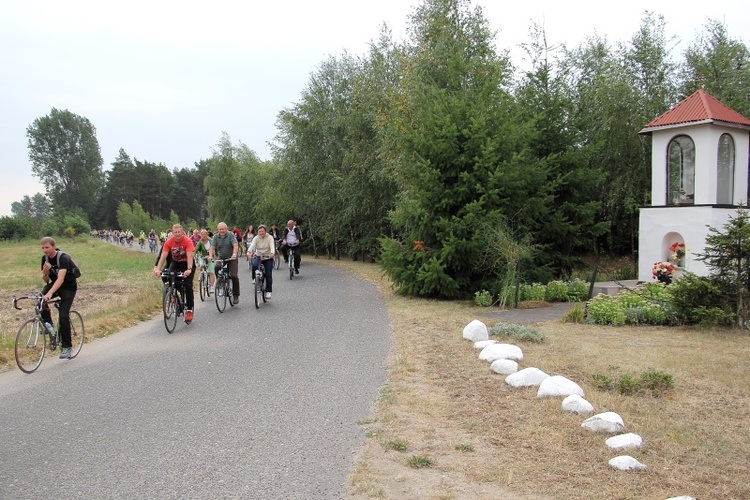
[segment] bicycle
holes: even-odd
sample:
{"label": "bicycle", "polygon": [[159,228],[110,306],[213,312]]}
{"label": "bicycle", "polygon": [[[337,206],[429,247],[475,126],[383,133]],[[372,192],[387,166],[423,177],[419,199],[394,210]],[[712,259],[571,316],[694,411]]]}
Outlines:
{"label": "bicycle", "polygon": [[220,269],[216,272],[215,291],[215,300],[217,308],[220,313],[223,313],[226,308],[227,301],[229,301],[231,307],[234,307],[234,301],[232,300],[234,296],[233,289],[233,283],[227,267],[222,264],[237,259],[227,259],[225,260],[216,260],[216,265]]}
{"label": "bicycle", "polygon": [[182,272],[166,271],[162,271],[161,276],[164,283],[163,296],[163,315],[165,327],[168,333],[172,333],[176,327],[178,317],[183,315],[186,310],[185,301],[184,276]]}
{"label": "bicycle", "polygon": [[156,247],[157,247],[155,238],[149,238],[149,245],[150,253],[156,253]]}
{"label": "bicycle", "polygon": [[198,263],[198,259],[196,259],[196,265],[199,265],[201,267],[201,271],[199,275],[199,293],[201,302],[205,301],[205,298],[211,296],[210,283],[210,275],[208,271],[208,267],[205,259],[201,259],[201,263]]}
{"label": "bicycle", "polygon": [[258,267],[255,272],[255,290],[254,297],[256,310],[260,307],[261,302],[264,303],[267,301],[266,296],[266,272],[263,263],[264,260],[268,260],[268,257],[259,256]]}
{"label": "bicycle", "polygon": [[275,246],[276,250],[274,254],[274,270],[278,270],[280,266],[280,258],[281,260],[279,249],[279,242],[277,241],[275,242],[276,248]]}
{"label": "bicycle", "polygon": [[288,246],[287,249],[287,253],[289,269],[289,276],[290,280],[293,280],[295,274],[294,261],[294,248],[298,245],[294,245],[292,246]]}
{"label": "bicycle", "polygon": [[[50,350],[54,352],[61,341],[59,330],[59,318],[56,330],[42,320],[42,312],[48,306],[43,299],[43,295],[40,293],[35,295],[13,298],[13,307],[18,310],[23,310],[18,306],[19,301],[27,299],[36,301],[34,318],[28,320],[19,328],[15,342],[15,357],[18,367],[25,373],[32,373],[41,365],[47,346],[47,335],[49,335]],[[72,345],[68,359],[73,359],[79,354],[85,341],[85,334],[82,316],[76,310],[70,310],[70,328]],[[60,298],[48,301],[59,309]]]}

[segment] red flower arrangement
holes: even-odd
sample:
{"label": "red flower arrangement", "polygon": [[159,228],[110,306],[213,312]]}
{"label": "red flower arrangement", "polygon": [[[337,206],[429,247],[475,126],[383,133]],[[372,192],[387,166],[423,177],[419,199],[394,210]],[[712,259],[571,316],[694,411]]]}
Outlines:
{"label": "red flower arrangement", "polygon": [[669,250],[673,259],[679,261],[684,257],[685,253],[685,244],[680,242],[674,242],[669,248]]}

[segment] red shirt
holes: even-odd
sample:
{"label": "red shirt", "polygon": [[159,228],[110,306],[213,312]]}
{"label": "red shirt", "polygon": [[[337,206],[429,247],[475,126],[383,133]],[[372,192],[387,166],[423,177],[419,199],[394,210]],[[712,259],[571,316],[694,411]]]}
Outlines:
{"label": "red shirt", "polygon": [[192,240],[186,236],[183,235],[179,243],[175,241],[175,237],[170,237],[164,244],[163,251],[169,251],[171,254],[172,260],[176,262],[187,262],[187,252],[194,252],[195,246]]}

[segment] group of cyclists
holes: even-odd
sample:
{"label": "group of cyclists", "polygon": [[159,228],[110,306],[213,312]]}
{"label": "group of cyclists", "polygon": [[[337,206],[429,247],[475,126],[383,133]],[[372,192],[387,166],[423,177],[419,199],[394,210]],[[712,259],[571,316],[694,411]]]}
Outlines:
{"label": "group of cyclists", "polygon": [[238,305],[240,294],[240,286],[238,274],[238,258],[241,253],[245,253],[247,259],[251,261],[252,277],[260,265],[264,266],[266,274],[266,300],[271,300],[273,283],[273,263],[275,252],[281,252],[286,262],[288,249],[292,249],[294,272],[298,275],[301,261],[300,248],[302,233],[295,220],[289,220],[283,231],[279,231],[274,223],[269,229],[264,225],[258,225],[257,232],[251,224],[243,234],[236,226],[230,231],[226,223],[222,222],[218,223],[216,233],[210,233],[209,229],[193,230],[186,234],[181,225],[175,224],[165,239],[159,252],[153,271],[157,277],[162,277],[162,270],[183,273],[186,298],[185,322],[190,323],[193,319],[194,300],[193,285],[193,276],[207,266],[210,282],[210,292],[214,292],[216,274],[225,265],[232,281],[233,293],[232,302]]}

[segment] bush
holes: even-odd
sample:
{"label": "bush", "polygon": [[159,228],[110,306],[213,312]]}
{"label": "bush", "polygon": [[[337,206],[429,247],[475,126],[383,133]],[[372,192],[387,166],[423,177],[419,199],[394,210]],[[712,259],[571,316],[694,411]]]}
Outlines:
{"label": "bush", "polygon": [[551,281],[547,284],[546,289],[545,299],[550,302],[564,302],[568,300],[568,287],[565,282],[554,280],[556,281]]}
{"label": "bush", "polygon": [[730,311],[732,306],[726,302],[726,294],[722,287],[722,283],[718,282],[706,277],[700,277],[687,272],[683,277],[674,281],[669,287],[671,294],[670,308],[677,321],[684,324],[699,324],[703,326],[712,326],[718,324],[724,324],[728,325],[733,323],[734,317]]}
{"label": "bush", "polygon": [[578,279],[574,279],[567,284],[568,291],[567,289],[568,300],[572,302],[580,302],[586,300],[588,296],[589,290],[589,284],[582,280]]}
{"label": "bush", "polygon": [[660,397],[674,387],[672,375],[665,372],[650,369],[638,376],[628,373],[622,375],[618,378],[614,378],[601,374],[592,374],[594,388],[604,391],[608,391],[615,390],[621,394],[631,396],[639,394],[649,394],[654,397]]}
{"label": "bush", "polygon": [[522,342],[544,343],[546,340],[546,335],[543,333],[538,331],[532,327],[509,323],[499,323],[489,328],[488,333],[493,336],[504,336]]}
{"label": "bush", "polygon": [[570,323],[583,323],[585,320],[585,312],[583,308],[581,308],[579,304],[575,304],[575,305],[563,318],[563,322]]}
{"label": "bush", "polygon": [[490,292],[485,290],[475,292],[475,301],[476,305],[484,307],[488,307],[492,305],[492,296]]}
{"label": "bush", "polygon": [[623,325],[626,319],[626,315],[624,307],[619,303],[615,297],[605,294],[598,294],[589,301],[587,307],[587,320],[591,322],[600,324]]}
{"label": "bush", "polygon": [[546,291],[546,287],[539,283],[534,283],[532,284],[522,284],[520,287],[519,296],[519,300],[524,301],[541,301],[545,300]]}

